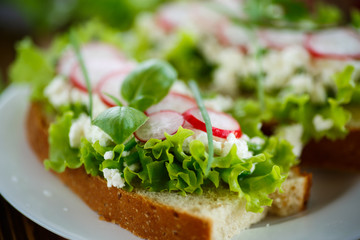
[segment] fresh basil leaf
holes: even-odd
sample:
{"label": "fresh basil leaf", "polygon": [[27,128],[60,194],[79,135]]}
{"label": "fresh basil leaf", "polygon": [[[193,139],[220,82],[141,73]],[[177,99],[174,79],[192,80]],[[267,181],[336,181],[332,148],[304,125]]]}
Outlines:
{"label": "fresh basil leaf", "polygon": [[93,120],[93,124],[99,127],[113,139],[115,143],[120,144],[126,140],[141,126],[147,121],[148,117],[142,112],[138,110],[131,107],[127,107],[125,106],[121,107],[117,106],[118,107],[113,107],[108,109],[100,114]]}
{"label": "fresh basil leaf", "polygon": [[153,59],[144,62],[138,65],[137,68],[128,75],[122,84],[121,93],[123,97],[129,104],[129,106],[144,111],[149,107],[161,101],[168,93],[170,88],[177,78],[177,74],[173,67],[167,63],[160,60]]}

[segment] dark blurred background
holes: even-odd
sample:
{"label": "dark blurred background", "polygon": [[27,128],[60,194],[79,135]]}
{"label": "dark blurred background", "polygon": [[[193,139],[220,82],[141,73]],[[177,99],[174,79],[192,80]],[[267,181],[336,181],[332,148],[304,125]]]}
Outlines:
{"label": "dark blurred background", "polygon": [[[109,25],[120,30],[126,29],[130,27],[135,17],[139,12],[147,10],[148,11],[154,10],[158,5],[168,0],[0,0],[0,94],[9,83],[7,76],[7,69],[15,57],[15,51],[14,47],[16,42],[29,35],[38,45],[43,46],[57,33],[64,31],[71,25],[85,21],[89,19],[96,18]],[[0,198],[0,240],[7,239],[63,239],[37,225],[12,208],[1,196]],[[328,2],[337,6],[342,10],[343,16],[343,24],[350,20],[350,13],[352,9],[360,9],[360,0],[328,0]],[[313,8],[315,0],[303,0],[310,10]],[[292,0],[281,0],[287,2]],[[359,15],[359,25],[360,23],[360,13]]]}
{"label": "dark blurred background", "polygon": [[[25,36],[30,36],[37,44],[41,45],[47,42],[56,33],[65,30],[72,24],[81,22],[93,18],[98,18],[103,22],[113,27],[123,30],[130,27],[136,14],[145,10],[149,11],[153,10],[160,4],[169,0],[75,0],[0,0],[0,50],[1,54],[0,61],[0,92],[7,83],[7,69],[9,65],[14,59],[15,55],[14,48],[14,44]],[[342,10],[345,21],[349,19],[350,11],[351,8],[360,8],[360,0],[344,0],[340,1],[336,0],[322,0],[338,6]],[[311,9],[316,1],[310,0],[302,0]],[[290,2],[293,0],[284,0]]]}
{"label": "dark blurred background", "polygon": [[14,44],[25,36],[29,36],[39,45],[43,45],[56,33],[66,30],[71,24],[78,23],[91,19],[96,18],[113,27],[122,30],[126,29],[130,27],[136,14],[142,11],[155,9],[158,5],[167,0],[70,0],[0,0],[0,72],[0,92],[8,82],[7,77],[7,69],[9,65],[14,59],[15,55]]}

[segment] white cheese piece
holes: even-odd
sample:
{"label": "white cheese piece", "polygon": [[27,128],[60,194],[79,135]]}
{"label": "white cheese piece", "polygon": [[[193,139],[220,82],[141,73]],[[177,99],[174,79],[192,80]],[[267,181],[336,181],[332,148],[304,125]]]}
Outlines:
{"label": "white cheese piece", "polygon": [[[85,92],[79,90],[71,85],[67,79],[63,76],[58,75],[51,82],[44,90],[44,95],[48,98],[50,102],[53,106],[57,107],[71,103],[79,103],[83,104],[88,107],[89,105],[89,95]],[[99,114],[104,111],[108,108],[101,100],[98,95],[94,94],[92,95],[93,99],[93,117],[95,117]]]}
{"label": "white cheese piece", "polygon": [[232,108],[232,107],[234,103],[231,97],[228,96],[218,95],[214,98],[208,99],[204,99],[204,103],[207,108],[217,111],[222,112],[224,112]]}
{"label": "white cheese piece", "polygon": [[123,151],[122,153],[122,157],[124,157],[129,156],[131,152],[129,151]]}
{"label": "white cheese piece", "polygon": [[207,60],[210,63],[216,64],[219,63],[219,56],[221,51],[223,51],[223,46],[220,45],[218,41],[214,38],[210,37],[206,38],[205,38],[200,45],[200,49]]}
{"label": "white cheese piece", "polygon": [[87,124],[88,118],[85,114],[81,114],[79,117],[79,118],[72,122],[69,133],[69,138],[70,146],[74,148],[79,148],[81,144],[81,139],[84,135],[84,126]]}
{"label": "white cheese piece", "polygon": [[91,125],[90,120],[89,118],[88,121],[86,125],[84,127],[84,134],[86,139],[92,143],[99,141],[99,144],[104,147],[109,145],[111,142],[112,141],[109,135],[108,135],[98,127],[94,125]]}
{"label": "white cheese piece", "polygon": [[272,51],[261,59],[262,66],[266,74],[265,81],[265,87],[268,89],[275,89],[282,88],[288,82],[290,78],[295,72],[298,68],[303,67],[307,67],[310,63],[310,57],[307,51],[303,47],[299,46],[289,46],[280,51]]}
{"label": "white cheese piece", "polygon": [[302,137],[303,132],[303,128],[301,124],[292,124],[294,125],[287,126],[283,126],[277,129],[276,134],[279,138],[287,140],[293,147],[293,152],[296,156],[300,156],[301,152],[303,148],[303,144],[301,139]]}
{"label": "white cheese piece", "polygon": [[259,137],[254,137],[250,139],[249,142],[254,143],[252,144],[263,145],[265,143],[264,139],[263,139]]}
{"label": "white cheese piece", "polygon": [[56,76],[51,82],[44,90],[44,94],[55,107],[58,107],[62,105],[68,104],[70,100],[70,92],[71,88],[63,76]]}
{"label": "white cheese piece", "polygon": [[123,188],[125,185],[125,180],[122,178],[118,169],[110,169],[107,168],[103,169],[104,178],[107,180],[107,185],[109,188],[113,186],[119,188]]}
{"label": "white cheese piece", "polygon": [[[237,149],[237,153],[238,157],[244,159],[244,158],[248,158],[252,156],[252,152],[248,150],[248,146],[246,140],[248,138],[245,134],[240,138],[236,138],[234,134],[233,135],[232,133],[228,135],[227,139],[217,138],[219,137],[214,137],[213,143],[214,149],[214,154],[220,156],[226,156],[230,151],[233,145],[236,145]],[[193,130],[195,134],[191,136],[186,139],[185,140],[183,144],[183,149],[185,152],[189,152],[189,146],[190,142],[194,140],[198,140],[202,142],[207,149],[208,147],[208,142],[207,135],[205,132],[198,130]]]}
{"label": "white cheese piece", "polygon": [[313,80],[311,76],[307,74],[297,74],[299,75],[294,75],[294,76],[290,78],[290,80],[288,84],[293,87],[293,91],[298,94],[306,93],[310,93],[312,91],[313,85]]}
{"label": "white cheese piece", "polygon": [[135,163],[130,165],[129,167],[126,162],[123,163],[124,167],[128,167],[130,170],[135,172],[136,171],[140,169],[140,167],[139,163]]}
{"label": "white cheese piece", "polygon": [[170,91],[172,91],[182,94],[192,97],[193,96],[191,91],[186,84],[182,81],[178,81],[180,80],[177,81],[176,80],[172,86]]}
{"label": "white cheese piece", "polygon": [[213,83],[215,90],[228,94],[232,95],[236,95],[238,92],[238,79],[241,72],[242,66],[246,65],[244,61],[245,61],[244,57],[241,52],[236,50],[232,48],[226,48],[219,52],[218,58],[218,62],[219,66],[216,70],[214,74],[214,81]]}
{"label": "white cheese piece", "polygon": [[225,142],[224,140],[221,156],[226,156],[230,151],[234,144],[235,145],[236,145],[237,150],[237,154],[239,158],[244,159],[252,157],[252,153],[253,152],[249,151],[247,143],[243,137],[239,138],[236,138],[234,134],[230,133],[227,138]]}
{"label": "white cheese piece", "polygon": [[112,160],[114,157],[114,152],[112,151],[109,151],[105,152],[104,156],[104,160]]}
{"label": "white cheese piece", "polygon": [[[196,130],[194,136],[193,134],[194,138],[193,140],[198,140],[202,142],[205,146],[207,149],[208,147],[208,142],[207,133],[199,130]],[[215,140],[215,137],[213,140],[214,153],[218,155],[221,153],[222,149],[222,143],[219,141]]]}
{"label": "white cheese piece", "polygon": [[333,125],[334,124],[332,120],[330,119],[324,119],[321,115],[317,114],[318,115],[315,115],[313,119],[313,123],[315,128],[317,132],[329,130]]}
{"label": "white cheese piece", "polygon": [[[81,103],[88,107],[89,107],[89,95],[86,93],[76,88],[72,88],[70,91],[70,102],[73,103]],[[92,101],[93,106],[92,107],[92,113],[94,118],[96,118],[99,114],[109,108],[108,107],[108,106],[103,103],[97,94],[93,94],[92,97],[93,103]]]}
{"label": "white cheese piece", "polygon": [[90,119],[89,117],[84,114],[81,114],[79,118],[73,121],[73,122],[70,128],[69,137],[70,146],[76,148],[80,147],[82,137],[85,137],[89,142],[94,143],[98,141],[101,146],[106,146],[110,144],[112,140],[111,137],[101,130],[101,129],[96,126],[91,124]]}

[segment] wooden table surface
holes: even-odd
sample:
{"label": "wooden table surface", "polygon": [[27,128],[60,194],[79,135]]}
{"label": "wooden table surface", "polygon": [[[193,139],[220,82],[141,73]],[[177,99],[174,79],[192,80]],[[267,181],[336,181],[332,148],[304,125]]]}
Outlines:
{"label": "wooden table surface", "polygon": [[13,207],[1,196],[0,199],[0,215],[1,219],[0,230],[0,240],[7,240],[11,239],[16,240],[21,240],[25,239],[32,240],[43,239],[60,240],[65,239],[49,231],[35,223],[23,215],[19,212]]}

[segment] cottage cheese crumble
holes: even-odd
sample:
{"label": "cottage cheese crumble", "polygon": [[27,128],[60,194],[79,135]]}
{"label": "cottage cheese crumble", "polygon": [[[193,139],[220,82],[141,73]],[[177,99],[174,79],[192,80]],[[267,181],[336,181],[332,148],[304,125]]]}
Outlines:
{"label": "cottage cheese crumble", "polygon": [[109,145],[112,141],[111,137],[103,131],[98,127],[96,126],[91,124],[90,118],[86,115],[85,114],[81,114],[78,119],[74,120],[70,128],[69,136],[70,146],[74,148],[79,148],[81,144],[81,138],[84,137],[90,142],[94,144],[97,140],[101,146],[105,146]]}
{"label": "cottage cheese crumble", "polygon": [[109,188],[113,186],[119,188],[123,188],[125,185],[125,180],[122,178],[118,169],[110,169],[107,168],[103,169],[104,178],[107,180],[107,185]]}
{"label": "cottage cheese crumble", "polygon": [[322,115],[316,114],[313,119],[313,123],[315,128],[317,132],[329,130],[333,126],[334,122],[330,119],[326,119],[321,116]]}
{"label": "cottage cheese crumble", "polygon": [[[236,138],[234,134],[230,133],[226,139],[218,138],[219,137],[214,137],[213,141],[214,151],[215,155],[222,156],[226,156],[230,151],[234,144],[235,145],[236,145],[237,150],[237,154],[239,158],[244,159],[249,158],[253,156],[252,152],[248,150],[247,140],[249,139],[244,133],[241,138]],[[202,142],[207,149],[208,145],[207,133],[199,130],[197,130],[191,129],[193,130],[195,134],[191,136],[186,139],[185,140],[183,144],[183,149],[186,153],[190,151],[189,146],[190,142],[194,140],[198,140]]]}

